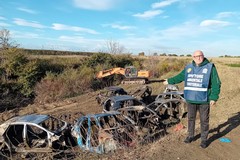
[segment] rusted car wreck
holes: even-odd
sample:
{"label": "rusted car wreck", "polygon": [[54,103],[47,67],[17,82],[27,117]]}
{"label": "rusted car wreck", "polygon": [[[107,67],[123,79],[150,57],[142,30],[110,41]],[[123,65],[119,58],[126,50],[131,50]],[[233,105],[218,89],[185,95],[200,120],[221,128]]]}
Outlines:
{"label": "rusted car wreck", "polygon": [[111,152],[117,149],[129,147],[136,145],[137,141],[136,131],[134,121],[123,115],[121,113],[112,111],[113,112],[106,113],[92,114],[84,116],[78,119],[76,124],[72,127],[72,133],[73,137],[75,137],[79,147],[84,150],[87,150],[92,152],[101,153],[99,154]]}
{"label": "rusted car wreck", "polygon": [[187,111],[186,100],[185,102],[183,91],[179,91],[177,86],[173,85],[168,85],[165,90],[164,93],[159,94],[152,103],[148,105],[148,108],[150,108],[160,116],[164,124],[175,124],[179,122],[182,118],[186,117]]}
{"label": "rusted car wreck", "polygon": [[118,96],[113,96],[106,100],[103,105],[103,110],[104,112],[108,112],[112,110],[121,112],[122,114],[127,116],[133,120],[135,122],[138,133],[139,141],[142,142],[151,140],[151,141],[162,134],[165,134],[165,127],[162,123],[161,121],[161,117],[154,111],[150,108],[147,107],[146,104],[135,98],[129,95],[122,95]]}
{"label": "rusted car wreck", "polygon": [[61,150],[65,146],[64,135],[68,130],[68,125],[66,122],[48,115],[39,115],[34,114],[30,115],[27,115],[14,117],[8,120],[0,125],[0,155],[1,159],[11,159],[13,154],[19,155],[23,158],[31,158],[31,156],[36,156],[35,153],[47,153],[52,152],[55,150]]}
{"label": "rusted car wreck", "polygon": [[122,87],[116,86],[109,86],[111,87],[106,87],[101,91],[100,91],[96,97],[96,102],[97,100],[98,104],[103,105],[104,102],[109,98],[113,96],[125,95],[129,95],[136,98],[141,101],[145,103],[148,103],[151,99],[152,88],[149,86],[142,86],[131,92],[129,92],[125,91]]}

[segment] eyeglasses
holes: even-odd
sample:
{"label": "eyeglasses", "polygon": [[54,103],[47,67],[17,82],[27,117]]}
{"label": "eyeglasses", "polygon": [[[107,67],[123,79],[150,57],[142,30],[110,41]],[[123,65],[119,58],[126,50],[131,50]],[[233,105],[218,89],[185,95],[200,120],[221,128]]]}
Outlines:
{"label": "eyeglasses", "polygon": [[202,58],[204,56],[202,55],[199,55],[195,56],[192,57],[196,58]]}

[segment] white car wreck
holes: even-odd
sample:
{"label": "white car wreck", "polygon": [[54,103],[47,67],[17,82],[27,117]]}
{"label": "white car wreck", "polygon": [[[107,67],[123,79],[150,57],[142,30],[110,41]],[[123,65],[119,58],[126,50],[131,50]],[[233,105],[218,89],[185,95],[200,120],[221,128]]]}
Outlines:
{"label": "white car wreck", "polygon": [[27,115],[14,117],[8,120],[0,125],[0,159],[11,159],[14,153],[20,154],[22,158],[23,155],[28,156],[34,153],[48,153],[58,149],[65,145],[64,136],[65,132],[67,132],[68,128],[68,124],[64,121],[58,119],[48,115],[39,115],[33,114],[31,115]]}

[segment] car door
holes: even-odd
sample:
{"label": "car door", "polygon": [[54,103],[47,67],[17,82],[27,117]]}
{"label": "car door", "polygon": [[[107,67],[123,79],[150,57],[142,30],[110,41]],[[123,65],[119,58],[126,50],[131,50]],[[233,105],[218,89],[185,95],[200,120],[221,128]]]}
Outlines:
{"label": "car door", "polygon": [[6,142],[10,145],[11,148],[17,148],[23,146],[24,146],[24,140],[23,136],[24,126],[23,124],[11,124],[13,125],[9,125],[9,126],[6,130],[4,134],[4,138]]}
{"label": "car door", "polygon": [[26,127],[26,140],[28,145],[31,149],[44,148],[49,148],[51,145],[49,141],[49,136],[50,136],[48,132],[44,129],[41,127],[37,125],[31,124],[27,124]]}

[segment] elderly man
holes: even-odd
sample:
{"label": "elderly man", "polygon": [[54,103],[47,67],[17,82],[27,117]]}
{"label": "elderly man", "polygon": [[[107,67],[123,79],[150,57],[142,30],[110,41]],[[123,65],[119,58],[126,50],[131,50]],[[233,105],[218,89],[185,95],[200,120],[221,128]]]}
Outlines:
{"label": "elderly man", "polygon": [[198,110],[200,115],[201,131],[201,142],[200,146],[206,149],[209,143],[207,142],[209,130],[209,117],[210,107],[214,105],[218,99],[220,92],[221,84],[216,68],[213,63],[210,63],[206,57],[205,59],[203,52],[198,50],[193,53],[192,57],[193,59],[192,63],[188,64],[179,74],[171,78],[167,79],[163,82],[165,85],[170,84],[177,84],[185,80],[184,89],[184,98],[186,99],[188,108],[188,135],[184,141],[186,143],[190,143],[194,140],[195,124],[196,116]]}

